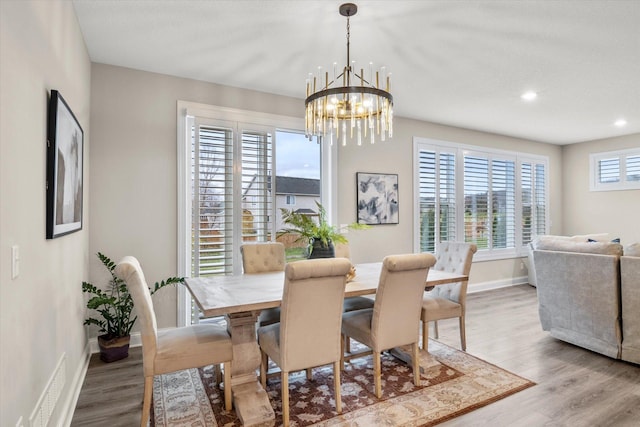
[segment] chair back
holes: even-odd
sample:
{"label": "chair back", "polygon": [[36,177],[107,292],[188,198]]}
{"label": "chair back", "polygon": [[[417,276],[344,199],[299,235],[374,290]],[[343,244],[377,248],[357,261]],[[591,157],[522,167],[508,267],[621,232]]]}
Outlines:
{"label": "chair back", "polygon": [[391,255],[384,258],[374,305],[371,328],[372,334],[373,350],[378,351],[412,343],[418,341],[422,298],[425,287],[428,270],[436,261],[432,254],[421,253],[417,254]]}
{"label": "chair back", "polygon": [[285,248],[283,244],[279,242],[261,242],[259,243],[249,243],[241,245],[240,249],[242,257],[243,270],[245,274],[250,274],[283,271],[285,267]]}
{"label": "chair back", "polygon": [[343,304],[346,276],[352,264],[344,258],[321,258],[316,259],[296,261],[287,264],[285,268],[285,278],[281,308],[280,332],[281,368],[288,372],[329,363],[340,359],[341,345],[340,341]]}
{"label": "chair back", "polygon": [[149,375],[153,375],[154,361],[157,348],[157,326],[156,319],[150,292],[140,265],[137,259],[131,256],[125,256],[117,265],[114,271],[117,277],[121,279],[125,282],[133,300],[134,305],[141,328],[141,333],[143,352],[143,364],[145,376]]}
{"label": "chair back", "polygon": [[[458,242],[442,242],[436,255],[436,263],[433,269],[442,271],[469,275],[472,263],[473,256],[477,250],[477,246],[473,244]],[[436,286],[431,292],[433,296],[447,299],[459,303],[464,307],[466,301],[466,297],[468,281],[464,281],[443,285]]]}

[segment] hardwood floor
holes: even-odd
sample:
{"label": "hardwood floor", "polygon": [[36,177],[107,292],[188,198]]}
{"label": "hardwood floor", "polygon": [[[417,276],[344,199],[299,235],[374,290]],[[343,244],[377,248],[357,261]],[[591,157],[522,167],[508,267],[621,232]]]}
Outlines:
{"label": "hardwood floor", "polygon": [[[612,359],[555,339],[542,331],[538,320],[536,290],[528,284],[468,295],[467,312],[467,352],[536,382],[535,386],[440,425],[445,426],[589,426],[636,427],[640,425],[640,366]],[[139,424],[143,385],[141,348],[132,348],[128,359],[105,365],[93,354],[71,426],[135,426]],[[460,344],[457,318],[439,322],[440,341],[457,348]]]}

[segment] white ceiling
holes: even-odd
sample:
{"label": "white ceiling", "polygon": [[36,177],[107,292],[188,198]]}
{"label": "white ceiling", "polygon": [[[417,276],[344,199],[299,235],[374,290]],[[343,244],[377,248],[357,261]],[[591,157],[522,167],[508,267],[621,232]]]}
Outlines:
{"label": "white ceiling", "polygon": [[[385,65],[391,73],[395,115],[557,144],[566,144],[640,132],[640,0],[587,1],[583,0],[481,0],[439,1],[431,0],[357,1],[358,14],[351,18],[351,59],[357,61],[356,68]],[[335,61],[342,68],[346,61],[346,19],[337,12],[342,1],[326,0],[245,1],[197,0],[73,0],[75,8],[92,61],[301,98],[305,96],[305,78],[319,66],[331,67]],[[519,96],[528,89],[540,93],[535,102],[523,102]],[[623,129],[612,125],[620,117],[629,122]]]}

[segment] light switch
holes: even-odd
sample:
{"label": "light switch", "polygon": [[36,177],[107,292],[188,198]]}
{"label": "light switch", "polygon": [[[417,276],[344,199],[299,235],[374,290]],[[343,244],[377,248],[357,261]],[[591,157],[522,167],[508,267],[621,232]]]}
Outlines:
{"label": "light switch", "polygon": [[12,253],[12,279],[15,279],[19,274],[19,246],[15,245],[11,247]]}

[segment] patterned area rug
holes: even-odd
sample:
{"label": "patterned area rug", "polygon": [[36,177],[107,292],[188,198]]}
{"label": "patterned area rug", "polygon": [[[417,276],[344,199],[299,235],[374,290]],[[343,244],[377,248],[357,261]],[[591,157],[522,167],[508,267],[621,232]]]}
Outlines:
{"label": "patterned area rug", "polygon": [[[470,355],[431,339],[428,353],[421,351],[421,386],[414,387],[412,369],[403,362],[386,353],[382,355],[383,398],[378,400],[373,393],[372,356],[350,360],[342,375],[342,391],[343,413],[339,416],[335,411],[333,392],[333,378],[331,366],[313,369],[313,381],[307,381],[304,371],[290,375],[290,408],[291,426],[431,426],[479,408],[534,385],[534,383]],[[208,426],[233,427],[241,425],[234,412],[225,412],[223,408],[223,396],[216,383],[212,366],[199,369],[193,369],[155,377],[154,381],[152,426]],[[276,415],[276,426],[281,425],[280,380],[278,375],[268,380],[267,390]]]}

